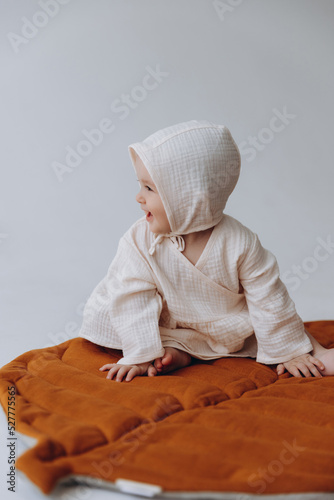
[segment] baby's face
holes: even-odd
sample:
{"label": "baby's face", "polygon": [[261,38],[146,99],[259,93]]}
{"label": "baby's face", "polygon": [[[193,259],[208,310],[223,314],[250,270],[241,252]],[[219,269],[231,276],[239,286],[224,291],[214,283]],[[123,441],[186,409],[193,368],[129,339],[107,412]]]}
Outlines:
{"label": "baby's face", "polygon": [[140,158],[136,155],[134,164],[137,175],[137,179],[140,184],[140,190],[136,197],[136,201],[140,203],[141,207],[146,213],[146,219],[149,224],[149,228],[153,233],[162,234],[170,232],[171,230],[162,201],[154,183],[153,182],[148,172]]}

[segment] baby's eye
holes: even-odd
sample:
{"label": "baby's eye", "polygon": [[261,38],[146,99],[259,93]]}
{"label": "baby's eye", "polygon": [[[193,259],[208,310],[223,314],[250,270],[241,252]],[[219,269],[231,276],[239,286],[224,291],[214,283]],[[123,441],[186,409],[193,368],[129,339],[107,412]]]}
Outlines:
{"label": "baby's eye", "polygon": [[[145,185],[145,189],[146,187],[148,191],[153,191],[149,186]],[[139,179],[135,179],[138,181],[139,185],[140,183]]]}

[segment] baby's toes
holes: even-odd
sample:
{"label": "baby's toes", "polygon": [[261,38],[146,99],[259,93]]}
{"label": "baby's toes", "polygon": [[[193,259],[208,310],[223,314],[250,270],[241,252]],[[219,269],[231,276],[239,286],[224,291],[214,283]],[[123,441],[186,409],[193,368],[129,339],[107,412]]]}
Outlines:
{"label": "baby's toes", "polygon": [[163,367],[161,360],[161,358],[157,358],[154,362],[155,363],[151,366],[155,366],[154,367],[157,371],[161,371]]}
{"label": "baby's toes", "polygon": [[170,365],[173,361],[173,357],[171,353],[167,351],[162,359],[162,363],[163,367]]}

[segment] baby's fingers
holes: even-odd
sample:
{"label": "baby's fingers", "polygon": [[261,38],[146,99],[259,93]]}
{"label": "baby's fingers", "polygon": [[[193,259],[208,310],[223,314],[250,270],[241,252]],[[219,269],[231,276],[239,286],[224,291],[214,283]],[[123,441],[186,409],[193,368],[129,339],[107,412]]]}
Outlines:
{"label": "baby's fingers", "polygon": [[318,368],[321,370],[323,365],[321,361],[316,359],[311,356],[309,357],[307,364],[308,370],[316,377],[321,377],[323,376],[321,372],[320,370],[319,372]]}
{"label": "baby's fingers", "polygon": [[134,377],[140,373],[138,367],[132,367],[128,372],[126,377],[125,380],[126,381],[131,381]]}
{"label": "baby's fingers", "polygon": [[324,370],[325,368],[324,364],[323,363],[323,362],[316,358],[311,355],[309,357],[309,361],[315,365],[319,368],[321,369],[319,370]]}
{"label": "baby's fingers", "polygon": [[102,371],[109,370],[107,375],[106,378],[108,379],[112,379],[116,373],[117,375],[117,381],[121,381],[125,373],[127,373],[127,370],[124,371],[125,366],[116,364],[117,363],[112,363],[114,364],[107,364],[102,366],[99,370]]}
{"label": "baby's fingers", "polygon": [[303,362],[299,362],[294,364],[290,363],[288,369],[289,372],[295,377],[300,377],[303,375],[308,378],[313,376],[312,375],[316,377],[320,377],[322,376],[317,369],[311,362],[307,361]]}
{"label": "baby's fingers", "polygon": [[297,366],[300,372],[306,377],[311,377],[313,372],[314,369],[317,375],[315,376],[320,376],[319,372],[313,364],[308,362],[303,363],[299,362]]}
{"label": "baby's fingers", "polygon": [[116,363],[111,363],[113,364],[106,364],[99,368],[100,371],[104,371],[108,369],[108,370],[112,368],[115,364]]}
{"label": "baby's fingers", "polygon": [[311,364],[309,367],[310,372],[316,377],[321,377],[323,376],[321,372],[319,372],[315,365]]}
{"label": "baby's fingers", "polygon": [[282,364],[278,364],[276,370],[277,370],[277,374],[280,375],[284,373],[285,369],[284,364],[280,363]]}
{"label": "baby's fingers", "polygon": [[147,375],[151,377],[152,376],[154,376],[158,374],[158,372],[154,365],[151,364],[148,368],[147,373]]}
{"label": "baby's fingers", "polygon": [[325,368],[322,362],[316,358],[311,355],[309,355],[306,360],[302,370],[301,370],[303,374],[307,377],[312,376],[312,375],[316,377],[322,377],[322,376],[321,372],[317,369],[323,370]]}
{"label": "baby's fingers", "polygon": [[294,365],[290,364],[287,367],[287,371],[292,375],[295,377],[300,378],[302,377],[301,372],[300,374],[298,367]]}
{"label": "baby's fingers", "polygon": [[106,378],[108,379],[112,379],[115,374],[118,373],[119,369],[120,369],[121,365],[118,365],[115,363],[111,364],[107,364],[102,366],[99,370],[102,371],[109,370],[107,375]]}
{"label": "baby's fingers", "polygon": [[108,372],[106,378],[111,380],[114,376],[114,375],[121,376],[120,367],[120,365],[116,365],[116,363]]}

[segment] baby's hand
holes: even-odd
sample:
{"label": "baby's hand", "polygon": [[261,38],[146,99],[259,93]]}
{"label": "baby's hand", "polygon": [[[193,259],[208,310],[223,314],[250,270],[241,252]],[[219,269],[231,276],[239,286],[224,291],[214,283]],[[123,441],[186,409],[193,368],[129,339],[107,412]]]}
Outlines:
{"label": "baby's hand", "polygon": [[151,362],[147,362],[134,365],[124,365],[115,363],[103,365],[99,370],[102,371],[109,370],[106,378],[111,379],[117,374],[115,381],[121,382],[123,378],[126,375],[125,381],[130,381],[136,376],[144,375],[147,373],[148,376],[153,376],[157,374],[157,370],[152,364]]}
{"label": "baby's hand", "polygon": [[306,377],[311,377],[313,373],[314,377],[322,377],[322,375],[317,368],[324,371],[325,367],[324,364],[318,359],[314,357],[310,354],[304,354],[283,363],[277,365],[277,374],[280,375],[284,373],[285,369],[295,377],[302,377],[301,373]]}

